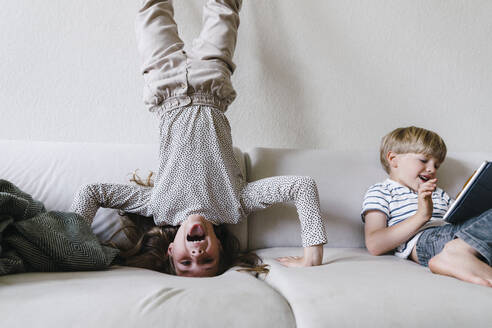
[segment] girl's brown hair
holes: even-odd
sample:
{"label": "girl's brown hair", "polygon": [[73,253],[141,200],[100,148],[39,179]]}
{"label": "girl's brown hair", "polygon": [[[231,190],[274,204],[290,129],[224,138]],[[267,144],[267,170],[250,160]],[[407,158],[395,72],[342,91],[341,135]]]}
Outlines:
{"label": "girl's brown hair", "polygon": [[[119,264],[135,267],[144,268],[169,274],[176,274],[173,264],[172,258],[167,255],[167,251],[169,244],[173,241],[179,226],[155,226],[152,219],[129,213],[120,213],[121,217],[126,217],[127,219],[122,228],[115,232],[107,244],[120,250],[119,259]],[[229,231],[225,225],[214,226],[214,231],[222,246],[222,250],[220,255],[218,276],[234,266],[239,266],[238,271],[243,271],[254,272],[257,276],[262,273],[268,273],[269,269],[255,253],[251,252],[241,252],[239,240]],[[129,248],[112,240],[122,230],[132,246]]]}

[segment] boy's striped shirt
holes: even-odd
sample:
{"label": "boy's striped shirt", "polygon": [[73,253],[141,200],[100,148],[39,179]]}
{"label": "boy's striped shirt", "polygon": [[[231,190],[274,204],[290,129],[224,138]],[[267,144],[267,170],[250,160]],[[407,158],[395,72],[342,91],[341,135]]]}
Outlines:
{"label": "boy's striped shirt", "polygon": [[[377,210],[383,212],[387,217],[387,226],[389,227],[399,223],[415,214],[418,208],[418,193],[390,179],[386,179],[384,182],[375,184],[369,188],[365,195],[361,214],[363,222],[366,211]],[[452,200],[446,192],[438,188],[432,193],[433,209],[432,218],[420,230],[420,232],[408,241],[400,245],[395,251],[395,255],[402,258],[407,258],[410,254],[417,241],[420,236],[422,230],[433,226],[446,224],[441,220],[449,207]]]}

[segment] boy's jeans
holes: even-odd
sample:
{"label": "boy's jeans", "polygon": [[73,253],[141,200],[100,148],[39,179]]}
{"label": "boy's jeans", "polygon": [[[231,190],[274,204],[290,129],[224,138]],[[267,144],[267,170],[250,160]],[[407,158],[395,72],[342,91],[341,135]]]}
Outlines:
{"label": "boy's jeans", "polygon": [[478,251],[482,260],[492,266],[492,208],[478,216],[470,219],[460,224],[449,224],[442,226],[430,228],[425,230],[420,237],[417,243],[416,247],[418,259],[421,265],[427,266],[430,259],[442,251],[446,243],[456,238],[461,239]]}

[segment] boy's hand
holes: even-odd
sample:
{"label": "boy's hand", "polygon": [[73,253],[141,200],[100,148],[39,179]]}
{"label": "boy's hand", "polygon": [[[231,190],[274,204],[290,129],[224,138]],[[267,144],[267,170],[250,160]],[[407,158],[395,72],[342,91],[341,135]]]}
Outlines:
{"label": "boy's hand", "polygon": [[322,264],[323,254],[323,245],[316,245],[314,246],[304,247],[304,256],[300,257],[301,256],[288,256],[284,257],[276,258],[276,260],[286,267],[301,267],[316,266]]}
{"label": "boy's hand", "polygon": [[434,178],[420,185],[418,191],[418,209],[417,213],[428,220],[432,217],[433,209],[432,194],[435,190],[437,186],[437,179]]}

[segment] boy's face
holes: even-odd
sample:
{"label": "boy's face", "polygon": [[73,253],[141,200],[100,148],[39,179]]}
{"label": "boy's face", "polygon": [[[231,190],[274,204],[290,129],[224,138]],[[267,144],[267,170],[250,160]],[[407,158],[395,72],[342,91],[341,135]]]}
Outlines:
{"label": "boy's face", "polygon": [[436,177],[436,173],[441,163],[435,158],[430,155],[413,153],[400,154],[394,153],[390,151],[387,156],[388,163],[390,164],[390,178],[395,181],[417,192],[420,185]]}

